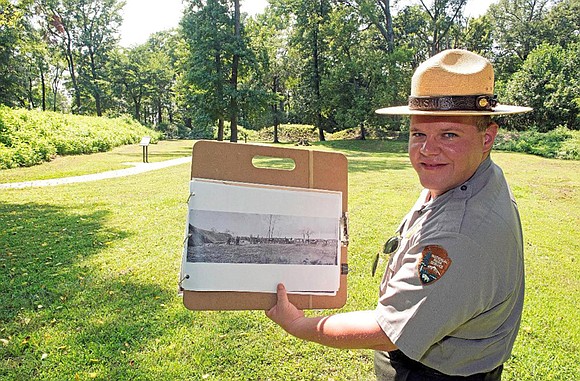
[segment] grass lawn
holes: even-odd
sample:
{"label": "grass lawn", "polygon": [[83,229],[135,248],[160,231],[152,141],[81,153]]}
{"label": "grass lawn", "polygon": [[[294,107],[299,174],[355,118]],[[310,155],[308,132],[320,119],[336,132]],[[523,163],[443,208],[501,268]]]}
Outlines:
{"label": "grass lawn", "polygon": [[[190,168],[186,164],[128,177],[62,186],[0,190],[0,380],[373,380],[372,351],[331,349],[291,338],[259,312],[193,312],[185,309],[177,292]],[[580,291],[578,269],[580,246],[580,162],[538,158],[530,155],[494,152],[493,159],[503,167],[519,203],[525,234],[527,289],[522,328],[511,359],[506,365],[504,380],[571,380],[580,379]],[[349,247],[349,296],[344,311],[374,308],[380,279],[370,275],[371,259],[413,203],[421,188],[405,154],[406,143],[383,141],[333,141],[317,148],[343,151],[349,159],[349,200],[351,243]],[[41,166],[0,172],[0,183],[75,175],[121,168],[124,162],[141,162],[141,147],[128,146],[103,154],[62,158]],[[190,154],[191,142],[162,142],[150,148],[150,162]]]}
{"label": "grass lawn", "polygon": [[[0,170],[0,184],[24,181],[41,180],[81,175],[120,169],[129,168],[134,164],[143,163],[143,151],[141,146],[137,144],[117,147],[110,152],[106,152],[89,155],[61,156],[57,157],[52,161],[38,166]],[[193,141],[172,140],[170,141],[161,141],[156,144],[151,144],[148,149],[148,162],[153,163],[191,155]]]}

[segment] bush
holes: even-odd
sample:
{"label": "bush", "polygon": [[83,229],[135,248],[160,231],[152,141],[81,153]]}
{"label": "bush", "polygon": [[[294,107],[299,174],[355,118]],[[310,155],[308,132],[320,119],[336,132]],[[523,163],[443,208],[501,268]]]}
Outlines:
{"label": "bush", "polygon": [[[238,133],[238,141],[258,141],[259,139],[258,131],[247,129],[239,125],[237,126]],[[230,140],[231,136],[230,122],[225,122],[224,127],[224,140]],[[217,139],[217,132],[218,134],[217,127],[214,131],[213,139]]]}
{"label": "bush", "polygon": [[[285,124],[278,127],[278,140],[283,143],[295,143],[305,141],[314,142],[319,140],[317,129],[311,125]],[[274,139],[274,128],[272,127],[263,128],[258,133],[259,140],[272,142]]]}
{"label": "bush", "polygon": [[546,133],[542,133],[535,131],[530,131],[518,132],[501,130],[498,134],[495,143],[494,148],[499,150],[520,152],[532,154],[544,157],[561,159],[576,160],[580,160],[580,131],[573,131],[561,126]]}
{"label": "bush", "polygon": [[[383,128],[379,126],[369,126],[365,128],[365,139],[390,140],[396,139],[397,140],[408,140],[408,132],[404,131],[394,131]],[[356,128],[352,128],[336,132],[327,136],[327,140],[346,140],[361,139],[361,131],[360,126]]]}
{"label": "bush", "polygon": [[0,169],[22,166],[32,166],[52,159],[57,155],[84,154],[107,151],[117,146],[136,143],[144,136],[151,136],[153,143],[161,138],[161,134],[143,126],[131,118],[125,116],[112,119],[107,118],[70,115],[51,112],[30,111],[21,109],[12,109],[0,105]]}
{"label": "bush", "polygon": [[161,131],[166,139],[175,139],[179,137],[179,130],[178,125],[177,125],[173,123],[163,122],[164,123],[160,123],[157,127],[157,130]]}
{"label": "bush", "polygon": [[501,100],[507,104],[516,104],[529,106],[533,108],[532,112],[508,118],[501,124],[507,128],[519,130],[529,127],[533,127],[541,132],[548,132],[562,125],[572,130],[580,130],[580,103],[578,94],[580,90],[580,43],[574,43],[565,48],[558,45],[543,44],[534,49],[527,57],[519,71],[515,73],[505,86],[499,84],[498,91]]}

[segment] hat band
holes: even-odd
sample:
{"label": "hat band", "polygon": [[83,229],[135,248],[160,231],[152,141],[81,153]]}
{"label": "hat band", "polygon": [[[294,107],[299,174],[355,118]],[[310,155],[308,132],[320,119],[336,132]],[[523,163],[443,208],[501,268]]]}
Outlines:
{"label": "hat band", "polygon": [[475,111],[491,111],[497,104],[497,95],[475,95],[473,96],[452,96],[430,97],[420,97],[410,96],[408,102],[409,109],[413,110],[430,111],[448,111],[452,110]]}

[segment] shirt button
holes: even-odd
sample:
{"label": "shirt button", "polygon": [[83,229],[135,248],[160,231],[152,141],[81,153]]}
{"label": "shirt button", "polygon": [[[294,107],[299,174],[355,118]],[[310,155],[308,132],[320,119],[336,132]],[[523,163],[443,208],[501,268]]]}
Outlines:
{"label": "shirt button", "polygon": [[460,189],[463,191],[466,191],[468,187],[466,185],[463,185],[463,187],[462,185]]}

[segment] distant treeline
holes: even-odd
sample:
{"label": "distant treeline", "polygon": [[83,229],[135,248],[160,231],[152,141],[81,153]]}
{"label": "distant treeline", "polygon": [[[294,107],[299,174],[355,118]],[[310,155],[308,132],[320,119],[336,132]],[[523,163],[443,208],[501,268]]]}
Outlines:
{"label": "distant treeline", "polygon": [[273,126],[272,142],[278,140],[278,126],[284,123],[314,125],[319,140],[326,139],[327,134],[355,128],[363,139],[368,129],[374,127],[395,131],[406,130],[406,119],[379,117],[373,111],[382,106],[406,104],[412,71],[424,59],[446,48],[465,48],[489,57],[496,70],[496,90],[501,103],[532,106],[535,112],[501,121],[504,127],[514,131],[531,130],[545,132],[560,128],[577,131],[580,127],[580,17],[580,0],[497,0],[480,18],[465,17],[466,0],[405,1],[371,0],[271,0],[264,13],[251,17],[238,13],[239,0],[185,0],[185,10],[178,28],[153,34],[146,43],[128,48],[118,46],[123,2],[119,0],[17,0],[0,2],[0,103],[12,107],[111,117],[128,114],[143,124],[164,132],[168,136],[197,137],[238,140],[238,125],[252,131]]}

